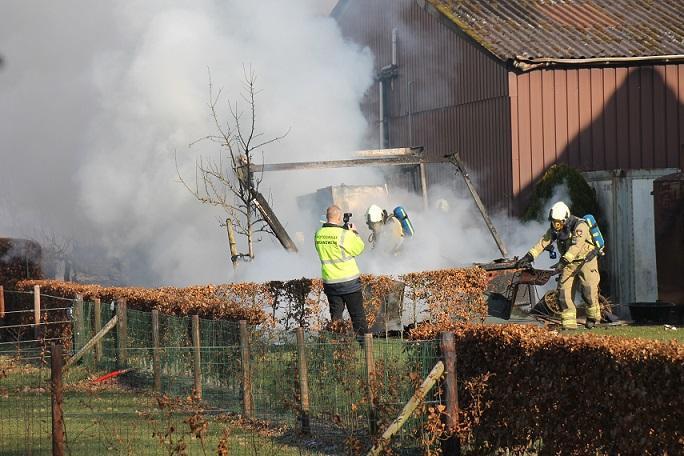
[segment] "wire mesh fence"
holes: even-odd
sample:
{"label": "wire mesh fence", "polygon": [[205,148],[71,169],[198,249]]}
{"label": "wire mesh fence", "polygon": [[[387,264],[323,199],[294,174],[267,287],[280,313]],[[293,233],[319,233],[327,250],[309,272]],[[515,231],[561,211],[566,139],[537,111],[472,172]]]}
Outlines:
{"label": "wire mesh fence", "polygon": [[[393,420],[414,391],[416,384],[438,360],[438,344],[434,341],[412,342],[396,339],[372,339],[365,343],[347,335],[324,332],[307,332],[298,345],[295,331],[278,331],[264,327],[242,327],[234,322],[164,315],[127,309],[122,315],[118,302],[85,302],[73,300],[61,304],[60,313],[69,318],[69,327],[59,336],[45,332],[33,339],[27,329],[25,340],[1,341],[0,366],[0,454],[51,454],[50,356],[47,348],[53,340],[65,344],[68,355],[74,356],[115,316],[125,319],[90,348],[78,363],[65,369],[63,413],[67,454],[282,454],[341,454],[368,447],[375,432]],[[399,454],[420,453],[421,416],[411,419],[392,443]]]}

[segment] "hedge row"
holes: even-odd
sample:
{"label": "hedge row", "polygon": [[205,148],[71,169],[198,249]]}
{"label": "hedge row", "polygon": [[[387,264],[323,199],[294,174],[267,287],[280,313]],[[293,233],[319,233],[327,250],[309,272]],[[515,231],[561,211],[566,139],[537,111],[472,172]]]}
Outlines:
{"label": "hedge row", "polygon": [[[16,287],[21,290],[31,290],[34,285],[40,285],[43,293],[72,299],[79,293],[86,299],[98,298],[108,301],[125,297],[129,308],[147,311],[156,309],[165,314],[180,315],[197,314],[207,319],[247,320],[250,324],[277,323],[286,328],[300,325],[318,330],[325,324],[321,310],[328,307],[320,279],[303,278],[284,282],[247,283],[195,286],[183,288],[167,287],[154,289],[131,287],[107,287],[50,280],[25,280],[17,283]],[[362,282],[366,290],[365,304],[369,325],[372,326],[381,307],[392,295],[397,293],[397,285],[405,284],[405,307],[415,304],[425,308],[430,313],[430,321],[422,330],[436,332],[454,320],[484,318],[487,310],[483,294],[486,283],[486,274],[482,269],[474,267],[406,274],[398,277],[363,275]]]}
{"label": "hedge row", "polygon": [[684,454],[684,345],[676,342],[665,342],[579,335],[570,337],[532,326],[514,325],[497,326],[469,325],[456,330],[457,370],[462,411],[463,437],[485,455],[503,447],[518,452],[541,445],[540,454]]}

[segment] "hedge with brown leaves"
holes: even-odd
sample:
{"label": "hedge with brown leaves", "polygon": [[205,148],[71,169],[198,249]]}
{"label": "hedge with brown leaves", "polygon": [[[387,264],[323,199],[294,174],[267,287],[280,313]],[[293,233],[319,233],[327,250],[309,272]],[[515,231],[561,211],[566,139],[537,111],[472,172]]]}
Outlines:
{"label": "hedge with brown leaves", "polygon": [[[567,336],[532,326],[514,325],[497,326],[467,325],[456,330],[457,372],[460,387],[473,379],[486,379],[477,402],[472,403],[463,387],[459,392],[463,414],[471,417],[472,427],[466,434],[474,447],[487,454],[498,448],[506,448],[518,452],[540,442],[544,449],[538,454],[684,454],[684,345],[679,343],[615,338],[590,335]],[[479,408],[477,420],[472,420],[472,407]]]}
{"label": "hedge with brown leaves", "polygon": [[196,314],[208,319],[246,320],[251,324],[259,324],[267,318],[260,305],[271,297],[265,285],[251,283],[229,284],[217,286],[211,285],[184,287],[186,288],[166,287],[153,289],[133,287],[105,287],[98,285],[88,285],[52,280],[25,280],[17,283],[17,288],[23,290],[31,290],[34,285],[40,285],[42,293],[68,298],[74,298],[76,294],[81,294],[85,300],[97,298],[107,301],[124,298],[129,308],[143,311],[158,310],[163,314],[176,315],[189,315]]}
{"label": "hedge with brown leaves", "polygon": [[[72,299],[79,293],[86,299],[99,298],[107,301],[122,298],[126,299],[129,308],[146,311],[156,309],[165,314],[180,315],[197,314],[207,319],[246,320],[252,325],[267,322],[280,324],[286,328],[301,325],[316,330],[324,326],[320,313],[326,304],[321,280],[304,278],[283,282],[247,283],[195,286],[183,288],[167,287],[154,289],[131,287],[107,287],[50,280],[25,280],[17,283],[16,288],[29,291],[36,285],[40,285],[43,293]],[[397,278],[406,284],[406,300],[423,303],[431,314],[430,322],[422,327],[422,331],[438,332],[447,329],[454,321],[485,317],[487,311],[482,292],[486,285],[486,274],[481,268],[465,268],[422,272],[403,275]],[[396,293],[397,279],[388,276],[362,275],[362,282],[370,291],[364,302],[369,326],[373,325],[378,312],[390,293]]]}

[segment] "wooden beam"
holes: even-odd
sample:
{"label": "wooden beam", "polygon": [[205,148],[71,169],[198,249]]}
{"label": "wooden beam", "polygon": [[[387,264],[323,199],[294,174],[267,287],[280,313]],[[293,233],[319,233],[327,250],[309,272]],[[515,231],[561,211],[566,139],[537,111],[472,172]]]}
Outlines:
{"label": "wooden beam", "polygon": [[442,375],[444,371],[444,364],[440,360],[433,368],[429,374],[411,398],[406,404],[398,417],[394,420],[383,434],[380,439],[371,449],[367,454],[369,456],[377,456],[381,454],[385,446],[393,435],[398,432],[424,398],[427,393]]}
{"label": "wooden beam", "polygon": [[298,250],[295,244],[261,193],[257,192],[256,190],[252,189],[253,194],[255,198],[253,202],[259,211],[262,217],[268,224],[271,228],[281,244],[287,251],[296,253]]}
{"label": "wooden beam", "polygon": [[471,180],[458,152],[446,156],[446,158],[457,167],[463,178],[467,187],[481,214],[503,257],[505,258],[509,255],[503,241],[498,234],[497,230],[492,222],[484,205],[478,193]]}
{"label": "wooden beam", "polygon": [[[248,190],[253,198],[252,202],[258,210],[264,220],[272,230],[274,234],[281,244],[287,251],[296,253],[298,249],[266,200],[260,192],[253,186],[248,177],[247,168],[247,164],[236,168],[236,175],[242,185]],[[252,172],[255,172],[253,166],[251,164]]]}
{"label": "wooden beam", "polygon": [[117,325],[118,319],[117,315],[114,315],[110,321],[71,358],[67,362],[64,366],[64,370],[76,363],[89,350],[109,332],[113,328]]}
{"label": "wooden beam", "polygon": [[410,165],[416,165],[421,163],[425,160],[419,156],[409,155],[404,156],[380,157],[322,161],[304,162],[276,163],[259,165],[253,164],[251,167],[253,172],[278,171],[301,170],[306,170],[334,168],[374,166],[387,166]]}
{"label": "wooden beam", "polygon": [[423,150],[423,147],[406,147],[404,148],[397,148],[377,149],[361,150],[354,152],[354,156],[365,157],[378,157],[399,156],[403,156],[412,155],[416,156],[421,154]]}

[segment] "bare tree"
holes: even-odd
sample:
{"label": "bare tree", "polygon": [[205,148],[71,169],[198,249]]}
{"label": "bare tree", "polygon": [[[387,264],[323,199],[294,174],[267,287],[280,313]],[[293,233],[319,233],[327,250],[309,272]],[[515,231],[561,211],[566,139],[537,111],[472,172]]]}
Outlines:
{"label": "bare tree", "polygon": [[[231,117],[226,123],[221,120],[217,110],[221,97],[221,90],[215,91],[209,73],[209,108],[218,134],[205,136],[190,144],[191,147],[198,142],[208,140],[219,144],[221,148],[217,158],[200,157],[195,163],[195,181],[193,186],[184,179],[176,162],[179,179],[195,198],[202,203],[222,208],[226,214],[226,219],[220,224],[227,229],[233,267],[236,268],[240,259],[250,260],[254,258],[254,243],[260,233],[274,234],[257,209],[256,200],[264,174],[254,172],[253,167],[256,153],[261,152],[265,146],[281,139],[288,134],[268,139],[263,139],[263,134],[257,130],[257,120],[256,97],[259,93],[256,88],[256,76],[251,67],[244,69],[244,78],[243,87],[240,96],[247,109],[243,110],[238,102],[228,102]],[[239,252],[235,233],[243,238],[246,244],[247,252]]]}

